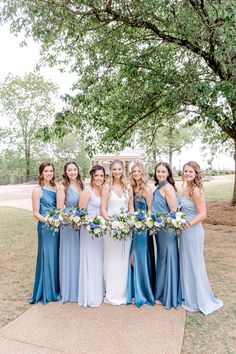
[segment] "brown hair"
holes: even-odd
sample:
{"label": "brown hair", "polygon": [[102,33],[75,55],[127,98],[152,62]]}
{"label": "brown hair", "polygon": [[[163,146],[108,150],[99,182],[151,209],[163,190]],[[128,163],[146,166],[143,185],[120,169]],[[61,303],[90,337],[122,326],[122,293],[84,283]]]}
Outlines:
{"label": "brown hair", "polygon": [[168,174],[169,174],[167,178],[168,182],[173,186],[175,190],[177,190],[175,184],[175,180],[174,182],[172,170],[170,166],[167,162],[159,162],[155,167],[154,175],[155,185],[157,186],[159,183],[159,181],[157,177],[156,176],[156,170],[159,166],[163,166],[168,170]]}
{"label": "brown hair", "polygon": [[[200,191],[203,191],[203,189],[202,174],[201,169],[198,163],[194,161],[190,161],[186,163],[185,163],[183,167],[183,172],[186,166],[192,167],[195,172],[196,175],[194,179],[191,184],[190,189],[189,187],[187,191],[189,194],[191,198],[193,196],[193,192],[196,187],[199,188]],[[182,178],[184,182],[184,175],[182,175]]]}
{"label": "brown hair", "polygon": [[64,165],[62,179],[62,184],[64,185],[65,189],[65,193],[66,193],[69,187],[70,183],[69,177],[67,175],[67,171],[66,173],[67,167],[71,164],[72,164],[76,166],[78,170],[77,182],[82,190],[83,190],[84,186],[82,181],[80,172],[79,167],[76,162],[72,161],[69,161]]}
{"label": "brown hair", "polygon": [[112,161],[110,165],[111,177],[111,186],[113,182],[114,177],[113,179],[112,172],[112,167],[115,166],[113,165],[117,163],[118,165],[119,163],[122,168],[123,172],[123,173],[120,179],[121,184],[124,191],[127,189],[127,186],[124,179],[124,164],[121,160],[117,159],[113,161]]}
{"label": "brown hair", "polygon": [[54,186],[56,185],[55,180],[55,169],[53,164],[49,162],[44,162],[40,164],[39,168],[38,183],[41,187],[45,185],[44,184],[43,172],[45,168],[51,166],[53,169],[53,176],[51,180],[50,181],[51,186],[55,187]]}
{"label": "brown hair", "polygon": [[141,171],[141,182],[139,185],[139,189],[138,196],[141,200],[141,198],[146,196],[146,189],[148,178],[148,176],[145,168],[142,162],[138,161],[131,167],[130,181],[131,185],[134,191],[138,185],[136,181],[133,177],[133,172],[136,167],[138,167]]}
{"label": "brown hair", "polygon": [[94,174],[95,176],[96,172],[100,170],[103,171],[104,175],[104,180],[103,185],[105,181],[105,170],[103,166],[99,165],[94,165],[90,171],[90,175],[91,179],[90,184],[92,188],[93,186]]}

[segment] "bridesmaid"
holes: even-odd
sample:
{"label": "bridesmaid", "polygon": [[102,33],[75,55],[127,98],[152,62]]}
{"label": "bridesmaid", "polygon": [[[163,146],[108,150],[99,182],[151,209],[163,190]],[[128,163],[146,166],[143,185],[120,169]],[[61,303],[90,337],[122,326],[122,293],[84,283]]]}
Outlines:
{"label": "bridesmaid", "polygon": [[[128,293],[127,304],[131,304],[133,297],[136,304],[139,309],[143,304],[154,305],[155,303],[154,294],[153,294],[155,271],[155,263],[154,254],[153,237],[149,235],[147,230],[139,232],[133,232],[131,249],[129,262],[128,285]],[[151,213],[153,194],[151,189],[147,184],[147,174],[143,165],[141,162],[137,162],[131,169],[131,185],[133,190],[134,202],[134,210],[142,210],[146,213]]]}
{"label": "bridesmaid", "polygon": [[[80,261],[79,290],[79,297],[78,302],[80,306],[99,307],[103,301],[104,295],[104,280],[103,273],[104,251],[104,246],[103,237],[95,238],[97,237],[91,237],[85,227],[81,227]],[[101,200],[102,187],[105,180],[105,169],[100,165],[94,165],[90,172],[91,180],[90,184],[91,188],[87,188],[82,192],[79,207],[87,209],[89,217],[92,218],[100,214]]]}
{"label": "bridesmaid", "polygon": [[215,297],[212,291],[208,278],[205,265],[204,256],[204,230],[201,223],[206,218],[206,209],[205,200],[201,176],[200,166],[195,161],[190,161],[183,166],[183,180],[185,184],[181,199],[182,211],[186,213],[189,226],[187,229],[182,232],[180,243],[180,268],[183,303],[182,305],[184,309],[194,312],[199,311],[206,315],[210,314],[223,306],[223,302]]}
{"label": "bridesmaid", "polygon": [[[128,279],[128,267],[131,242],[130,238],[121,241],[113,239],[108,233],[104,237],[104,250],[105,254],[104,265],[104,273],[106,288],[106,296],[104,302],[114,305],[121,305],[127,303]],[[133,196],[131,190],[129,191],[123,176],[124,166],[121,160],[114,160],[110,166],[112,180],[110,185],[105,185],[102,191],[102,199],[101,212],[103,217],[109,221],[109,217],[115,214],[119,214],[122,208],[125,211],[133,211]]]}
{"label": "bridesmaid", "polygon": [[[69,302],[77,302],[78,300],[79,265],[80,241],[80,237],[79,230],[75,230],[69,226],[64,226],[60,231],[59,265],[59,273],[61,296],[61,303]],[[71,161],[65,164],[62,179],[62,183],[59,185],[57,193],[57,208],[67,211],[78,206],[81,191],[83,190],[83,186],[78,165],[75,162]]]}
{"label": "bridesmaid", "polygon": [[[157,304],[164,305],[168,310],[172,307],[178,308],[181,303],[181,293],[179,269],[179,263],[178,244],[176,234],[173,230],[166,229],[162,229],[156,234],[157,256],[156,279],[155,299]],[[154,178],[157,187],[154,193],[153,205],[152,208],[153,212],[158,212],[166,214],[177,209],[178,204],[175,185],[172,175],[171,169],[168,163],[164,162],[161,162],[156,165]]]}
{"label": "bridesmaid", "polygon": [[56,208],[56,196],[55,173],[53,164],[49,162],[43,162],[39,167],[39,172],[38,185],[34,187],[32,194],[32,200],[33,214],[38,221],[38,250],[36,268],[34,288],[32,299],[30,301],[31,305],[40,301],[43,304],[53,301],[57,301],[60,295],[59,284],[59,266],[58,262],[59,254],[59,237],[58,233],[55,233],[44,225],[45,221],[45,217],[48,212]]}

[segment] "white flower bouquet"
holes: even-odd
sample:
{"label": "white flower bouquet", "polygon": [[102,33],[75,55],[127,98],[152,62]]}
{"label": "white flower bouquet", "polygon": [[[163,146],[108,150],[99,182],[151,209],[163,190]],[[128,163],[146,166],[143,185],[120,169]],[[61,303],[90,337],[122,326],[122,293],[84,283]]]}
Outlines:
{"label": "white flower bouquet", "polygon": [[150,233],[150,235],[156,234],[161,228],[165,226],[165,218],[163,214],[159,213],[154,213],[154,212],[149,216],[147,216],[146,221],[146,226]]}
{"label": "white flower bouquet", "polygon": [[78,229],[79,229],[81,225],[88,225],[89,221],[89,219],[87,211],[83,208],[75,208],[74,210],[73,208],[69,214],[67,219],[70,226],[77,230]]}
{"label": "white flower bouquet", "polygon": [[64,220],[62,211],[58,209],[53,210],[49,211],[45,218],[45,224],[47,227],[55,232],[59,231],[60,226],[62,226]]}
{"label": "white flower bouquet", "polygon": [[134,231],[139,232],[144,231],[146,228],[146,221],[147,217],[146,213],[142,210],[137,210],[139,211],[136,211],[130,215],[130,221],[132,226],[134,230]]}
{"label": "white flower bouquet", "polygon": [[165,223],[167,227],[175,230],[178,232],[184,230],[188,225],[188,223],[186,219],[186,214],[185,214],[177,209],[176,211],[173,211],[167,214],[165,219]]}
{"label": "white flower bouquet", "polygon": [[90,235],[98,238],[99,237],[103,236],[104,234],[107,230],[107,224],[104,218],[103,217],[98,215],[99,216],[96,216],[92,219],[90,219],[87,225],[87,229]]}
{"label": "white flower bouquet", "polygon": [[130,218],[130,214],[128,212],[124,212],[122,208],[120,214],[116,214],[111,217],[109,221],[109,225],[110,233],[111,237],[118,240],[124,240],[128,237],[131,237],[132,223]]}

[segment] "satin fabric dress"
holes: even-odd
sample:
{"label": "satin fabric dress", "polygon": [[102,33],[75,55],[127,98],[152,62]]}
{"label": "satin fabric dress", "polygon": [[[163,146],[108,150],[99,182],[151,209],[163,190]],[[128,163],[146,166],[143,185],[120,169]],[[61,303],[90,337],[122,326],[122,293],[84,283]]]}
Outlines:
{"label": "satin fabric dress", "polygon": [[[180,276],[179,261],[178,242],[176,237],[176,233],[170,229],[162,228],[155,236],[156,240],[157,252],[156,281],[155,294],[155,300],[158,300],[168,309],[172,308],[170,307],[178,308],[182,301],[181,295]],[[169,181],[166,181],[161,184],[159,184],[154,193],[153,205],[152,208],[153,212],[158,212],[162,213],[166,215],[170,212],[166,199],[162,195],[160,191],[161,189]]]}
{"label": "satin fabric dress", "polygon": [[[155,304],[154,293],[153,295],[155,276],[155,262],[154,253],[153,236],[150,236],[147,230],[137,232],[132,232],[132,240],[129,263],[128,282],[128,291],[127,304],[131,304],[133,297],[136,305],[139,309],[142,305],[147,304],[152,306]],[[147,212],[147,206],[145,198],[139,199],[137,193],[134,193],[134,206],[135,210],[142,210]],[[131,263],[132,254],[134,251],[134,267]]]}
{"label": "satin fabric dress", "polygon": [[[104,275],[103,271],[104,257],[104,242],[103,237],[96,238],[95,236],[91,237],[91,236],[85,227],[82,226],[80,234],[80,264],[79,287],[79,295],[78,302],[80,306],[88,307],[99,307],[103,301],[105,289],[104,288]],[[89,189],[90,195],[90,199],[87,208],[88,214],[90,218],[94,218],[95,216],[100,215],[101,199],[99,196],[95,195],[93,191]]]}
{"label": "satin fabric dress", "polygon": [[[199,311],[206,315],[210,314],[223,306],[223,302],[215,297],[213,293],[208,278],[204,258],[204,240],[205,236],[203,227],[201,223],[199,223],[194,226],[182,232],[180,240],[180,264],[181,284],[183,301],[182,305],[184,309],[193,312]],[[181,210],[187,215],[187,219],[189,222],[197,216],[198,212],[194,201],[181,197]]]}
{"label": "satin fabric dress", "polygon": [[[107,233],[104,237],[104,248],[105,252],[104,267],[105,284],[106,292],[104,302],[114,305],[121,305],[127,303],[128,279],[128,268],[130,251],[131,241],[131,237],[124,240],[119,241],[114,239]],[[123,209],[124,211],[128,211],[128,190],[120,197],[111,189],[110,196],[108,203],[108,215],[111,216],[119,213]]]}
{"label": "satin fabric dress", "polygon": [[[33,295],[30,301],[30,305],[36,303],[40,301],[43,305],[49,302],[53,302],[58,300],[60,296],[59,281],[59,233],[53,231],[46,227],[44,223],[38,221],[38,252],[37,257],[35,279]],[[44,216],[51,210],[56,208],[56,192],[42,188],[42,196],[40,200],[40,208],[39,213]]]}
{"label": "satin fabric dress", "polygon": [[[60,237],[59,260],[59,273],[61,296],[61,303],[68,302],[77,302],[78,300],[79,269],[80,247],[80,231],[74,229],[69,226],[66,226],[60,229]],[[66,200],[65,211],[68,211],[73,208],[78,206],[80,196],[70,185],[67,191]]]}

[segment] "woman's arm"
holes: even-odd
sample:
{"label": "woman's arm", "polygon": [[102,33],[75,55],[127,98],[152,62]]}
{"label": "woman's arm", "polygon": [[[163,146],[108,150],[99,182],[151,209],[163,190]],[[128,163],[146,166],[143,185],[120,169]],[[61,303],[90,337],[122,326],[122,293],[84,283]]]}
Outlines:
{"label": "woman's arm", "polygon": [[192,220],[189,223],[189,227],[192,227],[201,222],[206,218],[206,206],[204,193],[203,191],[198,189],[199,188],[195,188],[193,192],[193,196],[192,197],[198,211],[198,215]]}
{"label": "woman's arm", "polygon": [[177,196],[176,192],[174,188],[171,184],[166,184],[164,187],[165,196],[168,206],[171,212],[172,211],[176,211],[177,207],[178,207],[178,203]]}
{"label": "woman's arm", "polygon": [[59,185],[57,189],[57,209],[59,209],[63,210],[64,208],[66,196],[65,193],[65,188],[63,184],[62,183],[60,184]]}
{"label": "woman's arm", "polygon": [[129,187],[129,191],[128,189],[129,193],[129,196],[128,209],[129,212],[134,212],[134,206],[133,193],[133,189],[130,185]]}
{"label": "woman's arm", "polygon": [[91,195],[89,191],[89,190],[86,189],[82,191],[81,194],[79,202],[79,208],[83,208],[86,209],[88,205]]}
{"label": "woman's arm", "polygon": [[44,217],[39,213],[40,205],[40,199],[42,196],[42,191],[40,187],[41,186],[35,186],[32,192],[32,204],[33,214],[34,216],[37,220],[42,222],[45,223],[45,217]]}
{"label": "woman's arm", "polygon": [[106,186],[103,186],[101,198],[101,216],[105,218],[104,219],[108,220],[109,218],[108,211],[107,213],[108,201],[110,192],[109,189],[109,185],[104,185]]}
{"label": "woman's arm", "polygon": [[146,188],[146,194],[147,210],[148,214],[151,214],[152,210],[153,194],[153,193],[150,187],[148,185]]}

